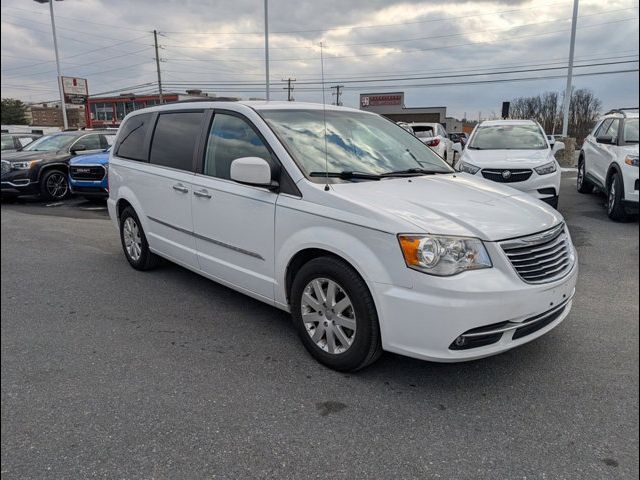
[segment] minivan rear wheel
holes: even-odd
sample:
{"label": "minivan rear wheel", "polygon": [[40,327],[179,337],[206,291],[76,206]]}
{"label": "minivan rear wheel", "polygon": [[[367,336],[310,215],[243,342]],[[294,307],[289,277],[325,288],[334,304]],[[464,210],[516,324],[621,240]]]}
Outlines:
{"label": "minivan rear wheel", "polygon": [[156,267],[159,263],[160,257],[151,252],[145,235],[138,217],[132,207],[126,207],[120,216],[120,234],[122,246],[125,256],[132,267],[138,270],[149,270]]}
{"label": "minivan rear wheel", "polygon": [[314,259],[305,264],[295,276],[291,291],[291,304],[293,321],[304,346],[315,359],[333,369],[341,371],[354,371],[365,367],[375,361],[382,354],[378,317],[372,297],[366,284],[355,270],[345,262],[334,257],[327,256]]}

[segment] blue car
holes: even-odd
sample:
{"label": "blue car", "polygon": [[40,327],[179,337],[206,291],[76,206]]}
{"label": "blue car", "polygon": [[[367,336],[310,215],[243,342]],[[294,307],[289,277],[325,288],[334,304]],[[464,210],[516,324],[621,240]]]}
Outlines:
{"label": "blue car", "polygon": [[105,198],[109,196],[108,177],[108,170],[109,148],[101,153],[77,156],[71,159],[69,163],[69,185],[72,193],[93,198]]}

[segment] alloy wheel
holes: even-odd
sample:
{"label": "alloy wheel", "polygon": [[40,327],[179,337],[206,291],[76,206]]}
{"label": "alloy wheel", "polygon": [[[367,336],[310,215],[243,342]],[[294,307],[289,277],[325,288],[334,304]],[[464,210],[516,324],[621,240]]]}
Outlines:
{"label": "alloy wheel", "polygon": [[614,176],[611,181],[610,184],[608,198],[608,212],[610,215],[613,211],[615,206],[616,198],[616,177]]}
{"label": "alloy wheel", "polygon": [[356,319],[354,307],[349,297],[341,286],[333,280],[322,278],[316,278],[308,283],[303,291],[301,303],[302,318],[306,330],[314,343],[325,352],[332,354],[341,354],[347,351],[354,342],[356,333]]}
{"label": "alloy wheel", "polygon": [[68,191],[68,185],[67,180],[65,175],[61,173],[55,172],[48,177],[46,181],[46,186],[47,192],[51,198],[56,199],[60,199],[65,197]]}
{"label": "alloy wheel", "polygon": [[581,162],[578,169],[577,181],[577,185],[578,189],[582,188],[583,183],[584,179],[584,162]]}
{"label": "alloy wheel", "polygon": [[142,242],[140,234],[140,230],[136,222],[132,217],[128,217],[124,222],[123,229],[123,237],[126,251],[132,260],[137,262],[140,259],[142,251]]}

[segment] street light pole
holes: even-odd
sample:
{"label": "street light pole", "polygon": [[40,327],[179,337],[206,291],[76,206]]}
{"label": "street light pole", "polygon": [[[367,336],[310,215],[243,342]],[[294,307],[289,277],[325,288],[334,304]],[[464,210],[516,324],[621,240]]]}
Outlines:
{"label": "street light pole", "polygon": [[[60,98],[63,122],[63,126],[66,131],[69,128],[66,109],[61,74],[57,41],[54,13],[53,0],[33,0],[39,3],[49,3],[54,47],[57,72],[57,79]],[[56,0],[61,1],[63,0]]]}
{"label": "street light pole", "polygon": [[573,9],[573,13],[570,44],[569,61],[568,67],[566,88],[564,97],[563,112],[563,122],[562,137],[568,137],[568,131],[570,103],[572,94],[572,79],[574,60],[575,43],[578,11],[579,0],[574,0]]}
{"label": "street light pole", "polygon": [[264,0],[264,19],[265,43],[265,64],[266,86],[266,100],[269,101],[270,99],[270,92],[269,69],[269,41],[268,18],[268,0]]}

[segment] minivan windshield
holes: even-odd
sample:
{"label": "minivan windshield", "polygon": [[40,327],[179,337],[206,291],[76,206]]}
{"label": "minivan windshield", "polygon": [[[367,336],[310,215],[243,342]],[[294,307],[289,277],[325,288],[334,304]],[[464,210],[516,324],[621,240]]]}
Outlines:
{"label": "minivan windshield", "polygon": [[540,150],[548,148],[547,141],[540,128],[536,125],[523,125],[508,124],[504,125],[497,125],[479,126],[476,131],[468,148],[475,150]]}
{"label": "minivan windshield", "polygon": [[70,135],[57,134],[43,137],[36,140],[23,148],[23,151],[54,151],[63,150],[69,147],[77,137]]}
{"label": "minivan windshield", "polygon": [[[318,172],[361,174],[360,178],[373,178],[379,175],[437,173],[452,173],[453,169],[446,164],[441,158],[414,136],[394,123],[377,115],[348,111],[328,111],[299,109],[301,110],[262,110],[260,114],[283,142],[307,177],[316,177]],[[325,166],[325,144],[327,156],[327,166]],[[326,114],[326,140],[324,123]],[[357,178],[353,175],[348,178]]]}

